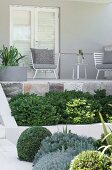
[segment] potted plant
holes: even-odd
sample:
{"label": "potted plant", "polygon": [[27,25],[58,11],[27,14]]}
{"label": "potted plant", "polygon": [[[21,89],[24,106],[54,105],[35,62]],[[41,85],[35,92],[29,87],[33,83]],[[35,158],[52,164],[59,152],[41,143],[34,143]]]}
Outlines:
{"label": "potted plant", "polygon": [[84,59],[84,55],[83,50],[79,49],[78,58],[78,63],[83,63]]}
{"label": "potted plant", "polygon": [[0,51],[0,58],[1,62],[0,67],[0,81],[26,81],[27,79],[27,68],[25,67],[20,67],[19,65],[20,61],[26,56],[23,56],[19,53],[17,48],[13,46],[8,47],[10,48],[4,46],[3,44],[3,48]]}

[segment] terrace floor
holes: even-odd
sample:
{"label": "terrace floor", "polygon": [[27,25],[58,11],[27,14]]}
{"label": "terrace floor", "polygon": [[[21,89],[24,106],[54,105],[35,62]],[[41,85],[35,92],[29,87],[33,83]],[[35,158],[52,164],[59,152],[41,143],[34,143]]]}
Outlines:
{"label": "terrace floor", "polygon": [[27,162],[19,161],[17,157],[17,155],[16,146],[6,139],[0,139],[0,167],[1,167],[0,169],[3,170],[31,170],[32,168],[32,164]]}

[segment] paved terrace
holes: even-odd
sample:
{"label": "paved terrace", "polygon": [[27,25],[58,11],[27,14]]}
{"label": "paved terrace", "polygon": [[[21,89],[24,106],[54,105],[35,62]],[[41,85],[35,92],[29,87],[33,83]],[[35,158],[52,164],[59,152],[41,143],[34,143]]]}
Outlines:
{"label": "paved terrace", "polygon": [[0,170],[32,170],[32,164],[27,162],[19,161],[17,157],[17,155],[16,146],[6,139],[0,139]]}

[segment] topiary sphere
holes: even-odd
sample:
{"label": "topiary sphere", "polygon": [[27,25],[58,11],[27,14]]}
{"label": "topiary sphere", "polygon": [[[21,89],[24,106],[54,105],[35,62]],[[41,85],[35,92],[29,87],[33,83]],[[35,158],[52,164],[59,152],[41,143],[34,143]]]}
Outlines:
{"label": "topiary sphere", "polygon": [[101,152],[97,151],[84,151],[81,153],[73,159],[71,163],[70,168],[69,170],[111,170],[111,166],[112,164],[111,160],[108,156],[104,154],[105,155],[101,155]]}
{"label": "topiary sphere", "polygon": [[41,143],[43,139],[44,139],[48,136],[51,136],[51,132],[47,129],[43,127],[31,127],[33,128],[29,128],[24,131],[20,136],[17,143],[17,148],[18,156],[20,160],[32,162],[34,158],[36,153],[37,153],[40,148]]}

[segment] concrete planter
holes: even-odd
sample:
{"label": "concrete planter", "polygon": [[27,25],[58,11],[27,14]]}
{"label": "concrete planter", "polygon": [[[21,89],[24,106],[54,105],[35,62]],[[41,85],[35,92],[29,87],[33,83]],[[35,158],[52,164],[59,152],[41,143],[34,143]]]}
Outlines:
{"label": "concrete planter", "polygon": [[1,68],[0,71],[0,81],[26,81],[27,79],[27,68],[25,67],[13,66],[9,66],[7,67]]}
{"label": "concrete planter", "polygon": [[[92,137],[96,139],[100,139],[101,135],[103,132],[103,128],[101,123],[97,123],[97,124],[80,125],[67,125],[67,129],[71,131],[71,132],[79,135],[88,137]],[[6,134],[6,138],[12,142],[12,143],[16,144],[18,139],[22,132],[28,128],[29,127],[21,126],[16,127],[18,128],[12,127],[14,128],[10,127],[12,128],[5,127]],[[45,127],[49,130],[50,130],[52,134],[56,132],[63,132],[63,128],[66,128],[66,125],[53,125],[51,126],[43,126]],[[110,123],[106,123],[107,127],[110,127],[112,130],[112,124]]]}

